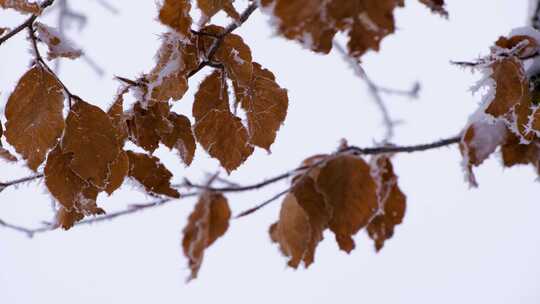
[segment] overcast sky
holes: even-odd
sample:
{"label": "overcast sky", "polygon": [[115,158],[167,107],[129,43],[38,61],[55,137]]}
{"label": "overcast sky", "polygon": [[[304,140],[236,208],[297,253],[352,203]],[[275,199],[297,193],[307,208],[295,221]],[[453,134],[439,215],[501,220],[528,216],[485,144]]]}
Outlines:
{"label": "overcast sky", "polygon": [[[109,222],[39,235],[32,239],[0,228],[0,303],[244,303],[540,303],[540,283],[540,186],[531,167],[502,169],[499,157],[492,157],[476,172],[480,187],[470,190],[464,179],[457,146],[428,152],[396,156],[394,162],[400,185],[408,199],[408,209],[403,223],[380,254],[375,253],[371,242],[362,230],[356,237],[357,249],[349,255],[339,251],[331,233],[317,249],[316,263],[307,270],[291,270],[268,236],[267,229],[278,217],[280,201],[249,217],[233,221],[228,232],[207,251],[198,279],[186,285],[189,270],[180,248],[181,231],[196,201],[189,199]],[[434,15],[415,1],[406,1],[407,7],[396,11],[398,32],[384,40],[381,52],[369,54],[363,58],[365,70],[380,85],[407,89],[417,80],[422,84],[421,98],[414,100],[393,96],[385,97],[393,118],[403,121],[396,131],[395,144],[411,144],[428,142],[458,134],[482,97],[472,95],[469,90],[479,76],[448,64],[450,60],[472,60],[487,52],[497,38],[526,23],[528,0],[448,0],[449,21]],[[287,119],[270,154],[259,150],[238,170],[231,174],[230,179],[240,183],[258,181],[294,168],[307,156],[334,151],[342,137],[358,146],[371,146],[384,136],[381,118],[362,81],[356,77],[339,55],[317,55],[275,35],[265,16],[257,12],[238,32],[251,47],[254,59],[274,72],[279,83],[289,90],[290,106]],[[84,12],[88,18],[87,26],[79,31],[75,23],[68,33],[105,72],[101,78],[82,60],[62,62],[60,77],[76,95],[105,109],[111,102],[118,86],[112,75],[134,78],[152,67],[160,36],[165,28],[155,21],[157,13],[155,1],[109,1],[120,13],[112,14],[94,1],[69,1],[74,9]],[[0,219],[33,227],[51,218],[50,198],[41,182],[33,182],[0,192]],[[29,46],[22,35],[0,46],[0,108],[4,107],[10,92],[30,62]],[[199,146],[191,168],[185,168],[174,153],[162,148],[157,153],[180,181],[185,177],[198,182],[217,168],[217,161],[210,159]],[[109,198],[100,195],[99,202],[107,211],[118,210],[131,203],[140,203],[152,200],[126,182],[123,189]],[[288,187],[286,181],[260,191],[229,195],[230,206],[237,212],[261,202]],[[30,171],[19,165],[0,164],[0,181],[30,175]],[[203,77],[190,79],[191,91],[173,108],[180,113],[190,114],[194,91]],[[0,26],[14,26],[24,19],[16,14],[0,11]],[[56,16],[54,12],[42,19],[53,27]]]}

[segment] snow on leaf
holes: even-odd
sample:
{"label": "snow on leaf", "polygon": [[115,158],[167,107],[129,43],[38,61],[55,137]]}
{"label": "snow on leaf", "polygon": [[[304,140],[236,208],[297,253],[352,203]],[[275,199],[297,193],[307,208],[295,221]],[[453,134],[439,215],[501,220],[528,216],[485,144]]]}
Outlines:
{"label": "snow on leaf", "polygon": [[126,151],[129,161],[129,171],[128,176],[139,182],[149,193],[160,194],[175,198],[179,198],[180,196],[179,192],[171,187],[171,182],[172,174],[160,161],[157,157],[151,156],[146,154],[138,153],[130,151]]}
{"label": "snow on leaf", "polygon": [[45,158],[47,151],[55,146],[64,129],[64,121],[62,115],[63,102],[64,98],[61,85],[56,78],[40,66],[35,66],[25,73],[19,81],[14,91],[10,96],[7,103],[5,114],[7,119],[5,135],[7,140],[27,161],[29,167],[35,171]]}
{"label": "snow on leaf", "polygon": [[479,186],[472,170],[472,168],[481,165],[505,140],[508,135],[507,129],[503,121],[499,120],[492,121],[484,114],[479,112],[471,117],[471,120],[463,133],[460,143],[460,151],[463,157],[463,165],[469,184],[474,187]]}
{"label": "snow on leaf", "polygon": [[191,40],[184,40],[175,33],[171,32],[165,34],[162,38],[163,42],[156,56],[157,60],[156,65],[145,78],[147,83],[143,93],[141,102],[143,102],[145,107],[156,102],[166,102],[170,99],[176,100],[180,100],[188,89],[187,77],[189,73],[197,67],[199,63],[198,50],[195,43],[195,38]]}
{"label": "snow on leaf", "polygon": [[378,50],[382,39],[395,31],[393,12],[396,7],[404,5],[403,0],[310,0],[306,1],[298,0],[260,0],[265,11],[270,11],[278,20],[277,24],[279,32],[287,38],[301,42],[308,48],[316,52],[327,53],[331,50],[333,37],[339,32],[346,33],[349,37],[348,46],[349,54],[354,57],[359,58],[368,50]]}
{"label": "snow on leaf", "polygon": [[[16,162],[17,160],[17,158],[11,154],[8,150],[2,147],[2,144],[0,140],[0,142],[0,159],[2,159],[9,162]],[[3,127],[1,121],[0,124],[0,138],[1,140],[1,138],[3,134]]]}
{"label": "snow on leaf", "polygon": [[333,212],[329,224],[330,230],[334,232],[340,249],[349,253],[355,248],[355,244],[352,238],[359,230],[367,225],[376,212],[378,208],[376,189],[376,184],[370,172],[370,166],[360,157],[348,155],[341,155],[327,161],[322,168],[317,179],[317,188],[324,196],[327,204],[332,208]]}
{"label": "snow on leaf", "polygon": [[432,10],[433,12],[438,14],[444,17],[448,17],[448,13],[446,9],[445,10],[445,5],[444,0],[418,0]]}
{"label": "snow on leaf", "polygon": [[51,60],[60,57],[72,59],[76,59],[82,55],[82,49],[75,47],[73,42],[71,41],[56,29],[39,22],[36,22],[35,24],[37,32],[37,36],[39,40],[47,45],[48,49],[47,55],[49,60]]}
{"label": "snow on leaf", "polygon": [[196,94],[192,112],[195,119],[194,130],[196,139],[211,156],[219,160],[221,165],[229,172],[233,171],[241,165],[253,152],[253,148],[249,143],[249,136],[247,131],[240,119],[231,113],[230,109],[227,85],[223,77],[222,71],[215,71],[202,82]]}
{"label": "snow on leaf", "polygon": [[38,2],[33,1],[21,0],[0,0],[0,7],[4,8],[5,9],[14,9],[23,14],[28,14],[39,15],[42,13],[42,9]]}
{"label": "snow on leaf", "polygon": [[44,171],[45,179],[45,183],[49,191],[62,207],[57,216],[57,221],[64,229],[68,229],[77,221],[81,219],[86,215],[92,215],[103,214],[104,212],[101,208],[97,207],[96,200],[99,190],[88,182],[80,178],[79,175],[73,172],[69,165],[73,160],[73,154],[62,151],[61,146],[57,145],[48,155]]}
{"label": "snow on leaf", "polygon": [[323,231],[327,228],[331,213],[331,208],[327,205],[323,196],[318,192],[314,179],[309,176],[303,176],[294,181],[294,185],[291,191],[285,198],[282,205],[280,213],[279,221],[272,225],[269,232],[272,240],[278,243],[281,251],[285,256],[290,257],[288,265],[296,269],[302,260],[306,268],[310,266],[314,261],[317,244],[323,240]]}
{"label": "snow on leaf", "polygon": [[391,238],[394,232],[395,226],[401,223],[404,217],[406,208],[406,196],[403,194],[398,185],[398,178],[395,174],[389,155],[380,155],[372,158],[371,163],[371,172],[377,187],[378,214],[370,221],[367,227],[368,236],[375,242],[375,248],[378,252],[383,248],[385,241]]}
{"label": "snow on leaf", "polygon": [[190,31],[192,23],[192,20],[190,16],[191,4],[191,0],[165,0],[159,12],[159,19],[161,23],[168,26],[177,32],[182,38],[186,38],[190,36]]}
{"label": "snow on leaf", "polygon": [[236,20],[240,20],[240,15],[236,10],[233,4],[233,0],[197,0],[197,7],[201,10],[202,14],[201,20],[200,24],[203,25],[208,23],[215,14],[222,10],[226,12],[228,16]]}
{"label": "snow on leaf", "polygon": [[257,63],[253,63],[253,78],[247,87],[242,87],[233,82],[235,91],[236,100],[241,104],[242,108],[246,111],[248,123],[248,129],[251,143],[270,151],[270,146],[274,143],[277,132],[283,123],[286,117],[288,105],[288,96],[287,91],[279,86],[276,82],[273,73],[268,70],[263,68]]}
{"label": "snow on leaf", "polygon": [[205,250],[214,243],[217,239],[225,234],[228,229],[231,215],[231,211],[227,200],[222,193],[210,192],[203,192],[200,196],[198,201],[188,219],[188,222],[183,231],[182,247],[185,255],[189,261],[189,266],[191,270],[191,274],[188,280],[196,279],[203,261]]}
{"label": "snow on leaf", "polygon": [[62,152],[71,154],[72,158],[68,166],[79,176],[99,189],[104,189],[107,185],[111,173],[110,168],[111,164],[116,160],[120,153],[120,148],[117,138],[117,134],[108,115],[104,111],[99,108],[81,100],[77,100],[71,109],[66,120],[66,128],[61,143]]}

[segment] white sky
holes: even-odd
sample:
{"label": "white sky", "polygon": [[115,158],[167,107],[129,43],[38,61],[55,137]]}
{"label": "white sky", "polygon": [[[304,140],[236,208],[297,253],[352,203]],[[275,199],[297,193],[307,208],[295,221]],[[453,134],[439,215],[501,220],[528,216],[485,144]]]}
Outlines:
{"label": "white sky", "polygon": [[[277,219],[280,201],[247,218],[233,221],[227,234],[208,250],[198,279],[188,285],[183,282],[189,273],[180,247],[181,231],[194,204],[194,199],[187,199],[139,214],[92,226],[52,232],[31,238],[0,228],[0,303],[233,303],[540,303],[540,220],[539,188],[533,168],[527,167],[502,169],[499,158],[493,157],[476,171],[480,188],[472,191],[464,181],[457,147],[428,152],[397,156],[394,161],[401,187],[408,197],[408,207],[404,222],[379,255],[374,253],[372,243],[362,231],[356,237],[357,249],[349,256],[338,250],[332,235],[328,234],[318,249],[315,264],[307,270],[294,271],[285,267],[286,260],[269,240],[266,229]],[[391,87],[408,88],[417,80],[422,83],[421,99],[412,101],[394,96],[386,97],[392,116],[405,122],[398,127],[395,141],[399,144],[423,143],[454,135],[462,128],[480,99],[467,91],[478,76],[450,65],[449,60],[469,60],[486,53],[497,37],[526,22],[528,1],[482,0],[449,0],[450,21],[440,19],[413,0],[396,12],[398,32],[384,41],[382,51],[364,56],[365,69],[376,82]],[[357,79],[338,55],[321,56],[313,54],[294,43],[275,36],[266,16],[257,12],[238,32],[251,47],[254,59],[275,73],[280,84],[289,89],[290,107],[286,123],[279,133],[271,155],[259,150],[229,179],[242,183],[251,183],[296,167],[306,156],[333,151],[341,138],[347,138],[352,145],[370,146],[384,135],[380,117],[361,80]],[[82,61],[64,62],[60,75],[70,89],[87,101],[105,108],[110,103],[118,85],[111,77],[117,75],[133,78],[151,68],[159,37],[164,28],[155,21],[156,9],[154,1],[109,1],[121,11],[113,16],[94,1],[69,1],[74,8],[88,14],[88,26],[80,32],[74,27],[69,34],[98,63],[107,70],[101,79]],[[32,226],[51,217],[50,200],[42,184],[36,182],[0,192],[0,219]],[[0,46],[0,107],[4,106],[10,92],[29,63],[28,46],[23,35]],[[186,170],[174,154],[164,149],[157,152],[180,182],[184,176],[198,182],[218,165],[199,147],[194,164]],[[229,196],[232,208],[237,212],[261,202],[287,187],[284,182],[260,191]],[[118,210],[130,203],[139,203],[151,200],[126,183],[124,189],[109,199],[100,196],[100,204],[108,211]],[[0,177],[2,181],[29,175],[28,170],[1,162]],[[193,93],[202,77],[190,80],[191,90],[174,108],[181,113],[190,114]],[[1,11],[0,26],[19,24],[22,17]],[[55,20],[52,13],[43,20]]]}

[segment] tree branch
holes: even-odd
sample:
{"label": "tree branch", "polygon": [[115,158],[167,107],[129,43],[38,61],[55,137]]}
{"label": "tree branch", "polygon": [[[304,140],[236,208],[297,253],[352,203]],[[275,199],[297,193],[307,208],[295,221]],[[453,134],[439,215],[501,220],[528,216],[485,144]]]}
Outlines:
{"label": "tree branch", "polygon": [[[30,17],[24,22],[6,34],[0,37],[0,45],[2,44],[26,28],[30,27],[33,23],[38,17],[38,15],[33,15]],[[52,5],[55,1],[56,0],[46,0],[41,4],[41,8],[44,9]]]}

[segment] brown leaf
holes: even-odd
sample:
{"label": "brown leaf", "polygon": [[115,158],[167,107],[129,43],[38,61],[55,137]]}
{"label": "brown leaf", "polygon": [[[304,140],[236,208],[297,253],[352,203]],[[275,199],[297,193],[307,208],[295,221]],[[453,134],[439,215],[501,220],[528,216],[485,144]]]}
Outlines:
{"label": "brown leaf", "polygon": [[190,165],[193,160],[195,152],[196,147],[195,140],[191,126],[191,122],[189,120],[186,116],[177,114],[173,112],[171,112],[168,117],[168,119],[173,125],[171,132],[167,133],[160,134],[161,140],[167,147],[171,149],[176,148],[185,164]]}
{"label": "brown leaf", "polygon": [[420,0],[421,4],[422,3],[432,10],[433,12],[438,14],[444,17],[448,17],[448,13],[444,6],[445,6],[444,0]]}
{"label": "brown leaf", "polygon": [[282,253],[290,258],[288,265],[296,269],[302,260],[306,268],[310,266],[314,261],[315,251],[318,244],[323,238],[323,231],[327,228],[331,213],[331,209],[326,203],[323,196],[317,191],[315,182],[310,176],[300,177],[300,178],[294,182],[294,186],[291,192],[285,198],[281,208],[279,221],[270,227],[270,236],[273,241],[279,243]]}
{"label": "brown leaf", "polygon": [[463,164],[465,168],[467,178],[471,186],[475,187],[479,186],[471,168],[480,166],[506,139],[508,132],[503,121],[492,121],[479,119],[481,120],[473,122],[466,128],[459,145],[460,151],[463,157]]}
{"label": "brown leaf", "polygon": [[203,15],[201,19],[201,24],[205,24],[209,22],[211,18],[221,10],[225,11],[230,17],[236,20],[240,20],[240,15],[232,4],[234,0],[197,0],[197,4]]}
{"label": "brown leaf", "polygon": [[83,218],[84,215],[92,215],[103,214],[104,212],[101,208],[97,207],[96,201],[98,189],[88,182],[82,179],[76,174],[72,170],[69,165],[73,161],[72,153],[63,153],[59,144],[48,155],[44,171],[45,179],[45,183],[49,191],[62,206],[57,217],[57,221],[64,229],[68,229],[77,221]]}
{"label": "brown leaf", "polygon": [[119,188],[120,188],[124,180],[128,174],[129,168],[129,160],[127,155],[125,151],[121,151],[119,155],[116,160],[111,163],[110,168],[110,175],[108,179],[108,183],[105,191],[110,195]]}
{"label": "brown leaf", "polygon": [[151,105],[156,102],[166,102],[170,99],[176,100],[180,100],[188,89],[187,77],[189,73],[197,67],[199,63],[198,51],[195,38],[191,40],[184,40],[172,33],[167,33],[162,37],[163,42],[156,56],[157,60],[157,64],[145,78],[147,82],[143,101]]}
{"label": "brown leaf", "polygon": [[253,79],[246,88],[240,87],[234,82],[235,93],[237,101],[247,113],[248,129],[251,143],[270,151],[270,146],[274,143],[277,132],[283,123],[286,117],[288,105],[288,95],[286,90],[281,88],[275,81],[273,73],[268,70],[263,68],[257,63],[253,63]]}
{"label": "brown leaf", "polygon": [[132,115],[127,121],[127,123],[129,134],[129,139],[134,143],[148,152],[152,153],[159,147],[160,133],[168,133],[172,131],[172,126],[167,119],[170,109],[167,103],[157,103],[145,110],[140,103],[136,103],[133,108]]}
{"label": "brown leaf", "polygon": [[7,140],[27,161],[29,166],[32,170],[36,171],[39,165],[44,161],[47,151],[55,146],[64,129],[64,122],[62,114],[63,102],[64,99],[62,87],[55,77],[40,66],[35,66],[24,74],[19,81],[16,88],[9,98],[6,107],[5,114],[7,119],[5,136]]}
{"label": "brown leaf", "polygon": [[[242,87],[248,85],[251,81],[253,77],[252,55],[249,46],[245,44],[242,38],[235,34],[227,34],[223,39],[215,54],[213,61],[224,65],[226,73],[229,78],[237,83],[237,85]],[[216,39],[205,35],[199,35],[199,44],[202,48],[203,52],[206,54]],[[202,29],[201,31],[208,34],[217,35],[221,35],[225,30],[224,28],[214,25],[210,25]]]}
{"label": "brown leaf", "polygon": [[524,57],[533,56],[538,51],[539,47],[538,43],[535,38],[529,36],[521,35],[517,35],[509,38],[505,37],[501,37],[497,40],[495,44],[499,47],[504,49],[511,50],[519,45],[523,45],[523,47],[515,53],[520,57]]}
{"label": "brown leaf", "polygon": [[233,115],[230,111],[227,85],[220,71],[215,71],[202,82],[195,96],[195,100],[193,106],[193,116],[195,119],[194,131],[198,141],[211,156],[218,159],[223,167],[229,172],[239,167],[253,152],[253,148],[248,141],[249,139],[247,131],[239,118]]}
{"label": "brown leaf", "polygon": [[119,146],[122,147],[125,141],[128,136],[128,128],[125,114],[123,109],[123,105],[124,101],[123,94],[127,92],[127,91],[122,92],[118,95],[113,103],[110,107],[107,113],[111,121],[112,125],[115,130],[115,132]]}
{"label": "brown leaf", "polygon": [[185,255],[189,261],[189,266],[191,270],[191,274],[188,280],[195,279],[202,264],[205,249],[211,245],[220,237],[224,235],[228,228],[231,215],[231,211],[226,198],[221,193],[209,192],[204,192],[199,198],[199,200],[189,217],[188,222],[183,231],[182,247]]}
{"label": "brown leaf", "polygon": [[192,20],[190,16],[191,4],[191,0],[165,0],[159,12],[159,19],[161,23],[170,27],[173,29],[183,37],[189,37],[192,23]]}
{"label": "brown leaf", "polygon": [[[9,162],[16,162],[17,160],[17,158],[11,154],[8,150],[2,147],[2,145],[1,140],[0,142],[0,159],[2,159]],[[3,127],[1,121],[0,123],[0,141],[3,133]]]}
{"label": "brown leaf", "polygon": [[351,236],[355,234],[362,228],[366,226],[377,210],[378,206],[377,202],[376,185],[370,173],[370,167],[364,160],[359,157],[347,155],[342,155],[334,158],[328,161],[321,170],[317,180],[317,186],[319,191],[324,195],[326,202],[334,211],[329,223],[329,228],[335,233],[339,248],[349,253],[355,248],[354,241]]}
{"label": "brown leaf", "polygon": [[508,58],[497,61],[492,65],[493,72],[492,77],[496,83],[496,89],[495,98],[489,104],[485,112],[497,118],[504,118],[510,130],[522,137],[525,141],[529,141],[533,139],[535,135],[527,127],[531,113],[532,100],[529,88],[529,82],[526,75],[521,61],[517,57],[513,56]]}
{"label": "brown leaf", "polygon": [[379,251],[383,248],[385,241],[389,239],[393,236],[395,226],[401,223],[404,217],[406,209],[406,198],[398,186],[398,179],[394,172],[389,156],[383,155],[372,158],[371,171],[377,187],[377,199],[379,207],[378,213],[370,222],[367,227],[369,237],[374,240],[376,250]]}
{"label": "brown leaf", "polygon": [[157,157],[147,155],[147,154],[138,153],[130,151],[126,151],[129,161],[129,171],[128,175],[143,185],[148,193],[161,194],[171,197],[178,198],[181,197],[177,190],[171,187],[170,181],[172,177],[172,173],[163,165]]}
{"label": "brown leaf", "polygon": [[520,165],[531,164],[536,170],[540,176],[540,143],[538,140],[534,141],[529,144],[521,144],[520,139],[513,134],[509,133],[504,144],[501,147],[501,151],[503,162],[504,167],[512,167],[516,165]]}
{"label": "brown leaf", "polygon": [[5,8],[3,9],[8,9],[8,8],[17,10],[19,13],[26,14],[40,15],[42,13],[42,9],[39,3],[29,1],[25,0],[0,0],[0,7]]}
{"label": "brown leaf", "polygon": [[66,120],[66,128],[61,143],[62,151],[67,154],[71,153],[72,157],[69,166],[78,176],[100,189],[104,189],[107,185],[111,173],[110,168],[111,164],[117,159],[120,153],[120,148],[117,138],[117,134],[108,115],[99,108],[78,99],[73,106]]}
{"label": "brown leaf", "polygon": [[299,41],[315,52],[328,53],[332,47],[332,41],[337,32],[343,32],[348,34],[349,38],[348,46],[350,55],[359,58],[368,50],[378,50],[381,40],[386,36],[394,32],[395,28],[393,12],[396,7],[404,5],[403,0],[332,0],[328,1],[318,0],[262,0],[261,5],[266,8],[273,7],[273,15],[279,19],[278,25],[280,33],[289,39]]}

